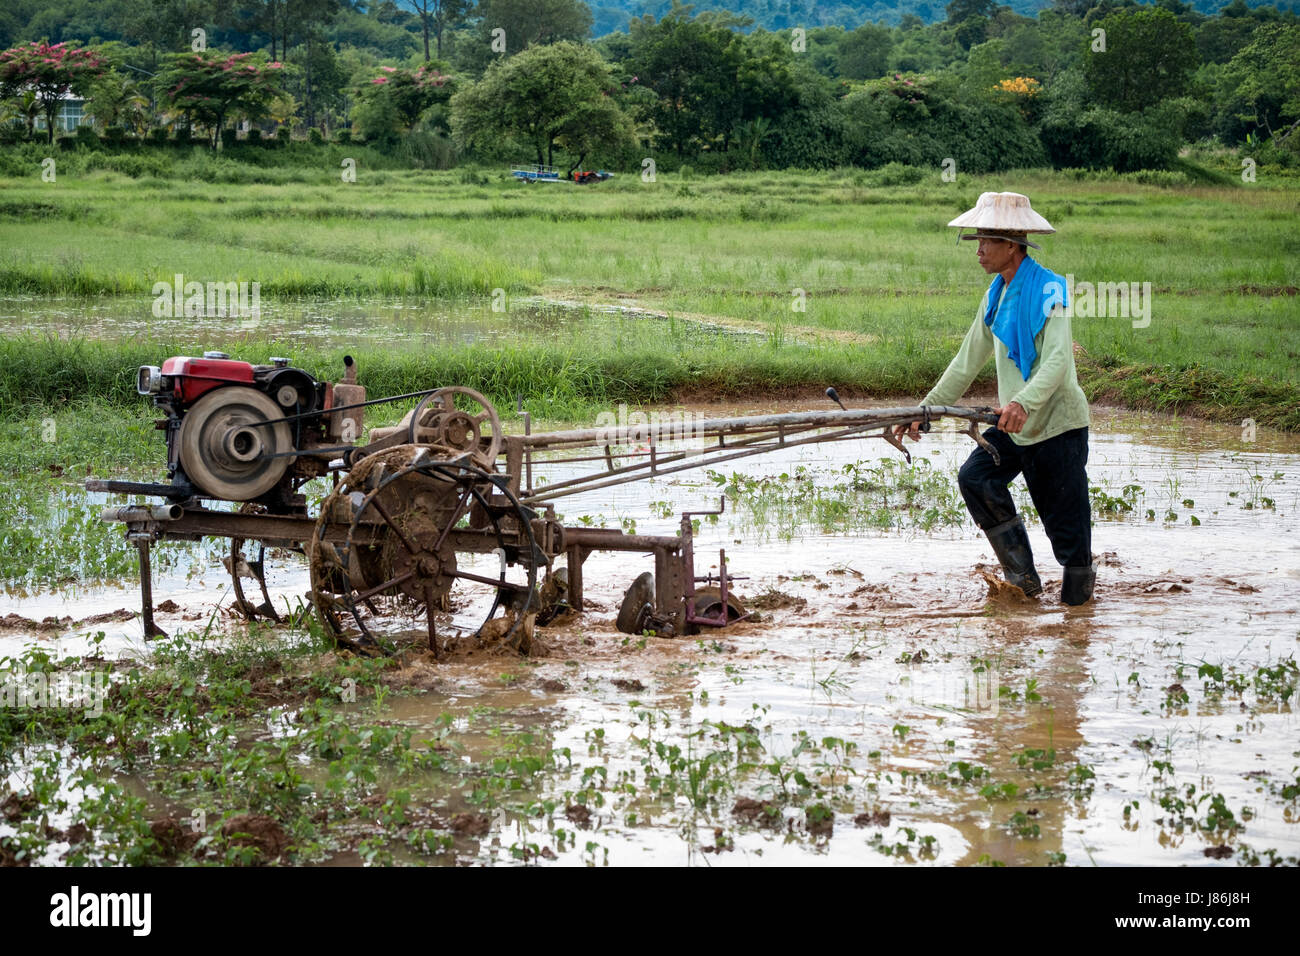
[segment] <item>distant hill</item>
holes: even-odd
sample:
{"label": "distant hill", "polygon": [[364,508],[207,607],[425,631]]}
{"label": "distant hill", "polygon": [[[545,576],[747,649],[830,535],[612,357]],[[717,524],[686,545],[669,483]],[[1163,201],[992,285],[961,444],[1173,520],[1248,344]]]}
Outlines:
{"label": "distant hill", "polygon": [[[852,29],[864,23],[882,22],[888,25],[897,25],[905,14],[914,14],[926,23],[945,19],[947,0],[697,0],[693,4],[696,13],[712,10],[724,10],[752,18],[756,25],[770,30],[836,25]],[[587,0],[594,17],[593,35],[599,36],[618,31],[626,31],[631,19],[648,13],[658,19],[672,8],[672,0]],[[1003,4],[1017,13],[1033,17],[1039,10],[1052,6],[1052,0],[1007,0]],[[1250,7],[1265,5],[1300,13],[1300,3],[1295,0],[1246,0]],[[1225,0],[1187,0],[1194,9],[1209,16],[1215,14],[1226,4]]]}

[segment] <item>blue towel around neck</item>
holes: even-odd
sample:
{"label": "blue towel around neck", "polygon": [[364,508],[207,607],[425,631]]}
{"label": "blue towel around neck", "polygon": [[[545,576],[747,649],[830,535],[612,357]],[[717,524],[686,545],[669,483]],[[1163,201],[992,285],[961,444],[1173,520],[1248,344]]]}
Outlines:
{"label": "blue towel around neck", "polygon": [[1007,345],[1009,358],[1018,368],[1023,378],[1027,380],[1037,356],[1035,341],[1053,308],[1058,304],[1069,307],[1066,280],[1027,256],[1020,264],[999,308],[999,300],[1005,281],[1000,273],[995,275],[988,291],[988,305],[984,320],[998,340]]}

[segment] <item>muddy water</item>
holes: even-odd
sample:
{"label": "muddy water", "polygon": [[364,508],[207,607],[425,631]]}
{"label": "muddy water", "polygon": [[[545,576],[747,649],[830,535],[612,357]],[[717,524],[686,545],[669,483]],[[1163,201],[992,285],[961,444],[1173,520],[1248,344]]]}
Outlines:
{"label": "muddy water", "polygon": [[[1261,431],[1251,443],[1237,430],[1165,417],[1097,412],[1089,466],[1090,481],[1118,498],[1127,484],[1133,511],[1094,524],[1094,551],[1101,557],[1096,600],[1080,610],[1057,604],[1060,577],[1040,525],[1030,529],[1047,594],[1035,603],[993,597],[977,566],[995,560],[973,524],[941,531],[762,537],[737,509],[697,535],[699,565],[716,565],[721,546],[746,598],[766,597],[762,618],[694,639],[631,639],[611,626],[624,587],[651,563],[647,557],[593,554],[584,567],[590,613],[546,634],[550,655],[530,660],[489,655],[400,671],[394,685],[422,692],[388,697],[386,716],[429,731],[446,712],[469,756],[481,760],[513,744],[568,755],[528,784],[528,799],[556,801],[552,817],[524,814],[521,799],[500,799],[487,834],[457,846],[461,862],[511,862],[525,847],[548,848],[563,863],[743,865],[819,861],[873,865],[1010,863],[1234,865],[1255,855],[1300,856],[1300,807],[1279,792],[1300,770],[1294,679],[1260,677],[1300,651],[1300,440]],[[677,511],[714,507],[716,487],[691,475],[565,500],[569,523],[635,520],[640,533],[673,533],[677,519],[657,517],[651,502],[670,502]],[[876,440],[792,449],[735,463],[749,475],[779,475],[801,464],[816,470],[897,453]],[[217,565],[195,580],[163,580],[156,592],[180,608],[159,618],[167,629],[201,627],[211,615],[225,572]],[[132,603],[131,589],[19,600],[18,614],[79,616]],[[938,469],[954,471],[971,447],[967,438],[939,430],[918,447]],[[459,780],[429,778],[420,797],[448,810],[471,809]],[[306,590],[306,576],[295,563],[274,558],[273,590],[293,602]],[[718,725],[749,726],[762,749],[745,751],[750,767],[737,766],[735,741],[717,739]],[[138,621],[108,625],[107,653],[129,653],[140,646]],[[746,815],[741,798],[773,805],[773,827]],[[574,824],[563,810],[585,798],[591,818]],[[682,748],[677,770],[658,754],[657,744]],[[20,634],[0,634],[0,655],[26,642]],[[656,793],[655,780],[676,780],[676,795]],[[1220,863],[1204,853],[1221,845],[1234,852]],[[57,640],[70,651],[85,639],[69,634]],[[825,815],[833,821],[828,833],[808,823]],[[702,799],[691,800],[692,771]]]}

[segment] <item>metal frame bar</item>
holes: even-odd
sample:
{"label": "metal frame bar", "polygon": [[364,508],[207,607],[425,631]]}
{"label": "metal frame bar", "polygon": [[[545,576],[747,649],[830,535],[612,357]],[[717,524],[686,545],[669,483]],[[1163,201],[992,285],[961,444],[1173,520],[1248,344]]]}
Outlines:
{"label": "metal frame bar", "polygon": [[[485,480],[507,494],[519,485],[518,467],[524,465],[528,492],[515,498],[520,506],[529,507],[572,495],[760,454],[774,449],[860,438],[880,438],[901,449],[889,427],[921,420],[927,429],[934,417],[966,418],[968,434],[982,445],[986,444],[975,427],[977,421],[996,425],[997,417],[991,408],[916,407],[809,412],[708,420],[694,424],[694,433],[716,437],[716,444],[706,449],[660,454],[653,431],[643,436],[640,426],[616,429],[600,428],[533,434],[527,417],[524,436],[507,436],[503,446],[511,474],[481,474]],[[560,537],[541,553],[534,545],[530,558],[534,575],[540,559],[548,562],[560,552],[568,553],[570,604],[582,610],[582,564],[592,550],[651,552],[655,558],[657,614],[671,615],[675,631],[683,634],[688,624],[722,626],[728,622],[729,575],[725,565],[725,550],[720,551],[720,619],[696,614],[692,515],[718,512],[695,512],[682,514],[680,537],[629,535],[618,530],[556,527]],[[162,634],[153,620],[150,549],[153,540],[197,540],[203,536],[237,538],[273,547],[299,548],[315,534],[318,518],[216,511],[174,503],[168,505],[109,507],[102,519],[122,522],[140,557],[142,613],[147,638]],[[603,446],[604,456],[555,457],[536,462],[539,466],[605,460],[605,470],[532,489],[534,453]],[[322,541],[366,543],[379,533],[380,523],[354,522],[351,529],[343,523],[325,522]],[[457,551],[490,553],[501,537],[449,526],[442,531]],[[89,479],[86,490],[177,497],[177,489],[164,485]],[[615,467],[611,446],[649,439],[649,451],[629,453],[649,460]],[[430,390],[327,410],[331,412],[434,393]],[[516,548],[524,537],[534,541],[533,527],[514,530]],[[464,577],[495,583],[466,573]]]}

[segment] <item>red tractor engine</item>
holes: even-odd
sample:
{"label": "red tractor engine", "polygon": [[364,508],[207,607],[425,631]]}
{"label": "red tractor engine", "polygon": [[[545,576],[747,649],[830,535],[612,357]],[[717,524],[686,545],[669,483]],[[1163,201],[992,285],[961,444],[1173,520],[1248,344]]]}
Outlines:
{"label": "red tractor engine", "polygon": [[[136,389],[167,414],[156,426],[167,433],[168,477],[180,495],[259,503],[272,513],[285,514],[300,510],[304,505],[294,486],[327,471],[329,446],[341,438],[352,442],[360,431],[360,408],[344,413],[325,414],[334,404],[334,387],[289,364],[287,359],[273,357],[267,366],[232,360],[223,352],[205,352],[202,358],[172,357],[160,367],[141,366]],[[355,385],[355,367],[350,356],[345,358],[348,405],[364,400],[364,389]]]}

